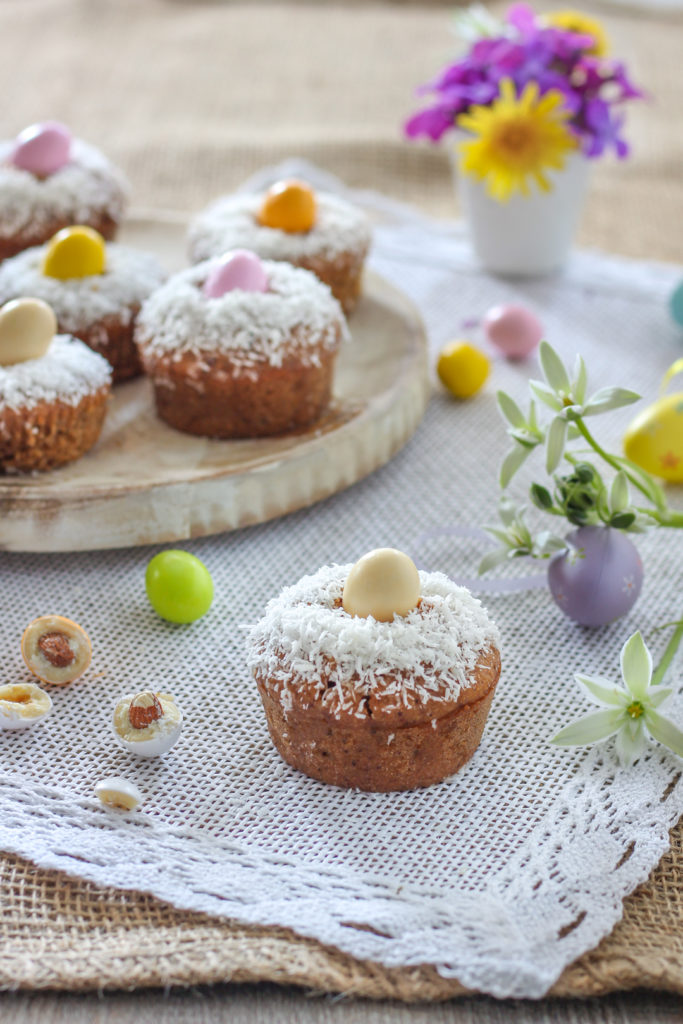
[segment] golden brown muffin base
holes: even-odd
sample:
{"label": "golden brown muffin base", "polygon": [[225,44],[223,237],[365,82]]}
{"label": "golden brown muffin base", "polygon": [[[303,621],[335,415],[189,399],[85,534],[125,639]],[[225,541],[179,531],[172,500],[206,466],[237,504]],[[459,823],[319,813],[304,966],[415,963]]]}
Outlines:
{"label": "golden brown muffin base", "polygon": [[132,308],[132,314],[128,323],[123,323],[120,316],[112,315],[104,317],[80,331],[67,330],[59,323],[58,328],[80,339],[90,348],[104,357],[112,367],[113,383],[119,383],[139,376],[143,371],[138,349],[134,339],[135,317],[139,311],[139,303]]}
{"label": "golden brown muffin base", "polygon": [[[0,237],[0,261],[15,255],[28,248],[41,245],[49,241],[55,233],[74,224],[74,220],[55,217],[38,229],[36,225],[28,225],[25,230],[13,236],[4,238]],[[79,221],[79,224],[92,227],[100,233],[106,241],[112,241],[115,237],[120,223],[105,212],[95,214],[89,218]]]}
{"label": "golden brown muffin base", "polygon": [[363,267],[367,252],[367,247],[358,250],[347,251],[332,261],[321,256],[306,257],[299,260],[291,260],[292,264],[309,270],[322,281],[329,286],[334,296],[340,303],[346,316],[352,313],[356,306],[361,292]]}
{"label": "golden brown muffin base", "polygon": [[48,470],[76,460],[92,448],[99,438],[105,415],[110,388],[106,386],[86,396],[75,406],[59,400],[41,402],[32,407],[15,410],[7,408],[0,410],[0,472],[27,472]]}
{"label": "golden brown muffin base", "polygon": [[158,416],[171,426],[186,433],[220,439],[253,438],[280,435],[311,426],[320,418],[330,400],[336,350],[318,348],[319,365],[303,365],[297,357],[289,356],[279,368],[265,363],[256,369],[256,379],[235,372],[236,367],[229,354],[186,352],[181,357],[145,355],[143,346],[143,363],[153,382]]}
{"label": "golden brown muffin base", "polygon": [[472,684],[461,692],[456,702],[430,702],[421,717],[415,704],[406,715],[402,710],[390,712],[380,706],[373,716],[371,699],[365,702],[365,714],[357,718],[358,704],[337,719],[320,700],[310,701],[311,691],[305,685],[301,691],[295,681],[289,689],[293,705],[285,714],[281,699],[282,687],[272,680],[256,679],[273,743],[285,761],[310,777],[329,784],[368,791],[384,792],[426,787],[439,782],[458,771],[473,755],[479,745],[500,673],[500,655],[495,647],[482,654],[473,673]]}

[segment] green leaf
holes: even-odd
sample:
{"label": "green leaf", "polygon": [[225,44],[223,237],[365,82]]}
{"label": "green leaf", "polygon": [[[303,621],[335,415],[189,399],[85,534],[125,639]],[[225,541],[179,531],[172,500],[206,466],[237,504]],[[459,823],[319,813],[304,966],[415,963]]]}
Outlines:
{"label": "green leaf", "polygon": [[634,698],[641,700],[646,698],[652,674],[652,657],[638,630],[626,642],[622,648],[620,657],[622,675],[627,688]]}
{"label": "green leaf", "polygon": [[660,511],[667,509],[667,500],[663,489],[650,474],[628,458],[621,456],[613,456],[614,461],[619,465],[624,467],[634,477],[640,482],[643,491],[646,495]]}
{"label": "green leaf", "polygon": [[530,496],[536,507],[543,511],[553,507],[553,500],[551,494],[546,488],[536,483],[532,483],[530,490]]}
{"label": "green leaf", "polygon": [[672,722],[667,718],[654,711],[647,709],[644,717],[647,728],[653,738],[678,755],[683,757],[683,732]]}
{"label": "green leaf", "polygon": [[505,457],[500,469],[499,480],[501,488],[505,489],[510,483],[514,476],[533,449],[521,446],[515,446]]}
{"label": "green leaf", "polygon": [[628,507],[630,501],[628,479],[624,471],[620,470],[613,480],[610,492],[609,506],[612,513],[617,513],[622,511]]}
{"label": "green leaf", "polygon": [[576,681],[587,690],[594,700],[602,706],[624,708],[629,701],[629,696],[623,688],[611,684],[608,680],[601,677],[591,677],[580,674],[575,674]]}
{"label": "green leaf", "polygon": [[552,390],[540,381],[530,380],[529,385],[531,390],[541,402],[557,413],[563,410],[563,405]]}
{"label": "green leaf", "polygon": [[623,720],[623,711],[619,709],[613,710],[609,709],[589,714],[563,728],[551,739],[551,743],[560,746],[578,746],[595,742],[609,737],[618,731]]}
{"label": "green leaf", "polygon": [[556,417],[552,422],[548,431],[547,439],[546,460],[546,470],[549,475],[554,472],[562,458],[566,441],[567,427],[567,422],[560,417]]}
{"label": "green leaf", "polygon": [[490,526],[485,527],[486,532],[509,548],[511,545],[509,534],[506,530]]}
{"label": "green leaf", "polygon": [[636,519],[635,513],[629,512],[620,512],[610,517],[609,522],[610,526],[617,529],[626,530],[631,526],[632,526]]}
{"label": "green leaf", "polygon": [[515,428],[521,429],[526,427],[526,421],[523,413],[517,404],[511,397],[501,390],[497,391],[497,400],[498,406],[504,418]]}
{"label": "green leaf", "polygon": [[570,392],[570,383],[568,375],[563,363],[558,354],[548,342],[544,340],[540,343],[539,352],[539,356],[542,369],[546,380],[551,389],[555,392],[564,394]]}
{"label": "green leaf", "polygon": [[584,416],[595,415],[628,405],[639,400],[641,396],[635,392],[629,390],[616,387],[606,387],[596,392],[585,405],[583,412]]}
{"label": "green leaf", "polygon": [[482,575],[508,559],[509,555],[509,549],[505,548],[497,548],[487,553],[481,560],[478,569],[478,574]]}

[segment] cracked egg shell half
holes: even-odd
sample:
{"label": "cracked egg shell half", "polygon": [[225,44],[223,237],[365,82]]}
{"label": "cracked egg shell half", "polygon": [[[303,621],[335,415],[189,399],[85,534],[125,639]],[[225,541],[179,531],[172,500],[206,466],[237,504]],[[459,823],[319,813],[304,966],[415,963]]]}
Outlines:
{"label": "cracked egg shell half", "polygon": [[87,634],[80,625],[65,617],[54,615],[47,615],[36,618],[26,628],[21,639],[21,650],[24,661],[31,672],[44,682],[56,685],[65,685],[74,681],[82,676],[90,665],[92,654],[91,642]]}
{"label": "cracked egg shell half", "polygon": [[119,810],[132,811],[137,809],[143,801],[143,795],[135,784],[119,776],[105,778],[95,785],[95,794],[105,806]]}
{"label": "cracked egg shell half", "polygon": [[183,715],[172,696],[165,693],[149,691],[127,694],[118,701],[113,714],[113,730],[115,738],[121,747],[128,752],[141,757],[153,757],[165,754],[172,748],[179,738],[182,729]]}
{"label": "cracked egg shell half", "polygon": [[49,695],[34,683],[17,683],[0,686],[0,731],[17,731],[27,729],[42,721],[50,714],[53,704]]}

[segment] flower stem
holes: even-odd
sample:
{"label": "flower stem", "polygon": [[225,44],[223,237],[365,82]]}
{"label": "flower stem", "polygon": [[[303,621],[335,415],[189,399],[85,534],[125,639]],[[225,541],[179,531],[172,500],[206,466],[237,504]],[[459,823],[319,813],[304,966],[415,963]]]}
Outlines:
{"label": "flower stem", "polygon": [[677,651],[683,637],[683,619],[676,624],[676,629],[667,646],[664,653],[653,674],[651,685],[655,686],[660,685]]}
{"label": "flower stem", "polygon": [[649,498],[649,496],[635,475],[631,473],[626,469],[612,456],[602,448],[592,435],[586,426],[582,418],[578,417],[574,422],[577,428],[591,447],[604,461],[618,472],[623,470],[630,481],[644,496]]}

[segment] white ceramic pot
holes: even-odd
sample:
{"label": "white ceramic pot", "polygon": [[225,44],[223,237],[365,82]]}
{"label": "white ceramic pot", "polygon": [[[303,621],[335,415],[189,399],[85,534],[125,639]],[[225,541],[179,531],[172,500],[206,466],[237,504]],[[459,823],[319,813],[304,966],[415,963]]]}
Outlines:
{"label": "white ceramic pot", "polygon": [[457,191],[468,226],[474,250],[482,266],[493,273],[511,276],[531,276],[549,274],[559,269],[567,259],[581,212],[588,180],[589,161],[580,154],[572,153],[567,159],[564,170],[548,174],[554,188],[548,193],[540,191],[536,185],[530,186],[530,196],[516,194],[505,203],[495,201],[487,194],[485,184],[468,174],[459,171],[460,155],[455,147],[452,155]]}

